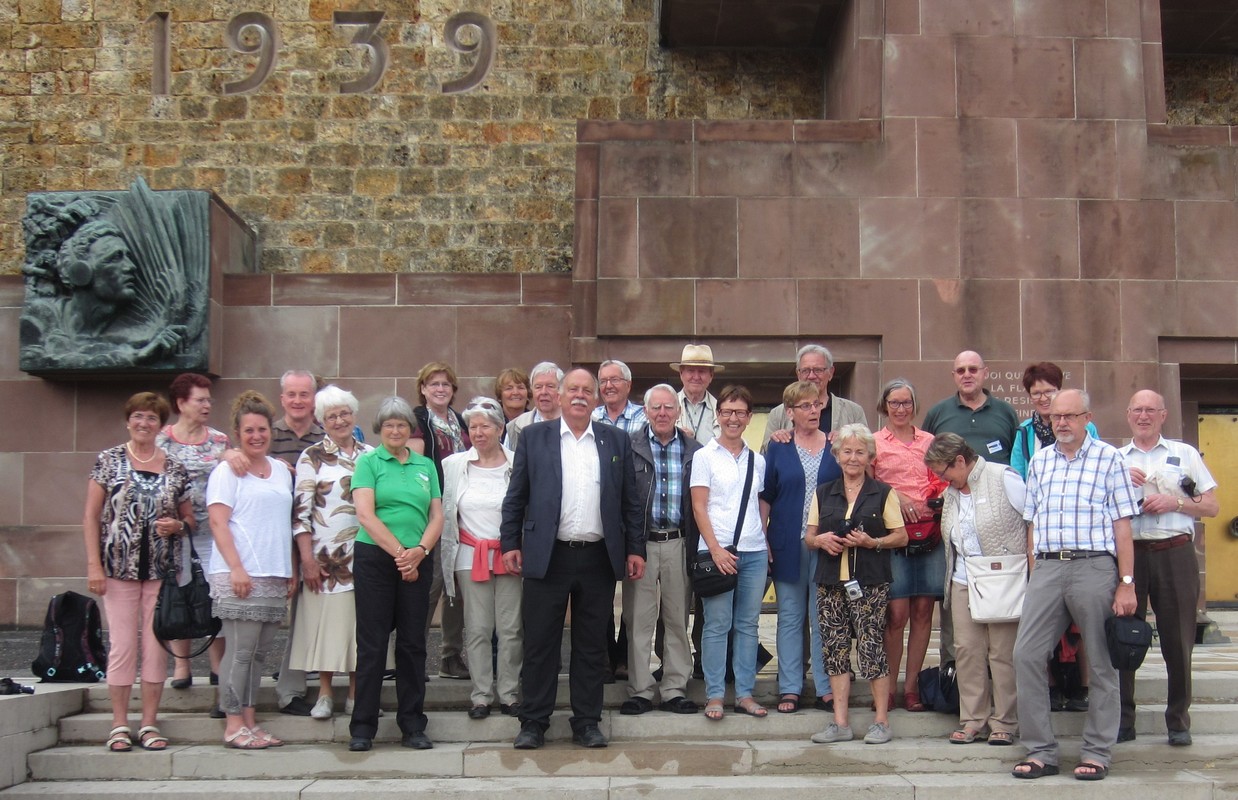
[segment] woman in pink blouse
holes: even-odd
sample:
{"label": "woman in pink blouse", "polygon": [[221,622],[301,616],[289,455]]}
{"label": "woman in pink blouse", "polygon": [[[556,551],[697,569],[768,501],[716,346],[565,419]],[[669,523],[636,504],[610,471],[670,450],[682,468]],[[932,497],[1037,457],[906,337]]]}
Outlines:
{"label": "woman in pink blouse", "polygon": [[904,630],[910,620],[904,688],[904,707],[913,712],[926,710],[919,698],[918,676],[923,664],[931,631],[934,603],[942,598],[945,569],[940,533],[940,503],[931,508],[927,502],[939,496],[945,485],[926,469],[923,458],[934,437],[912,425],[918,410],[914,388],[906,379],[891,380],[883,388],[877,412],[887,417],[887,425],[876,434],[877,455],[873,467],[876,479],[891,486],[896,492],[909,537],[908,546],[894,551],[891,560],[893,579],[888,607],[885,646],[892,676],[889,708],[896,707],[898,671],[902,662]]}

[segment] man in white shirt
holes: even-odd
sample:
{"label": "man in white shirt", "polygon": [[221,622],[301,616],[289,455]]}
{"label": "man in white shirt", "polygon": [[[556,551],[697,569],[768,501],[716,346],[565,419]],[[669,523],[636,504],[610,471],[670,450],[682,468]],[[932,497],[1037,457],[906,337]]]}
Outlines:
{"label": "man in white shirt", "polygon": [[724,371],[724,367],[714,363],[711,346],[689,344],[684,346],[680,362],[671,363],[670,367],[679,373],[682,389],[677,395],[681,410],[677,426],[703,446],[721,433],[717,417],[717,399],[707,391],[716,372]]}

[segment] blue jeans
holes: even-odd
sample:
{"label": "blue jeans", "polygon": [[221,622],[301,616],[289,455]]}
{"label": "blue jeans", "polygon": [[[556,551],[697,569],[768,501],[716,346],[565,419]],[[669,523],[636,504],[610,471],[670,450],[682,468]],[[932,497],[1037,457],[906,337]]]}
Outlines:
{"label": "blue jeans", "polygon": [[803,695],[804,677],[803,629],[806,616],[810,615],[811,664],[816,696],[832,695],[828,678],[823,665],[820,631],[817,619],[817,586],[813,580],[817,559],[815,550],[809,550],[801,539],[800,566],[798,579],[793,582],[774,581],[778,606],[776,643],[779,669],[778,680],[780,694]]}
{"label": "blue jeans", "polygon": [[759,616],[768,568],[768,557],[765,550],[753,552],[740,552],[738,559],[738,584],[735,590],[711,597],[703,598],[704,624],[702,639],[702,664],[708,698],[724,698],[725,692],[726,657],[729,639],[733,638],[732,668],[735,674],[735,697],[739,698],[752,696],[755,687]]}

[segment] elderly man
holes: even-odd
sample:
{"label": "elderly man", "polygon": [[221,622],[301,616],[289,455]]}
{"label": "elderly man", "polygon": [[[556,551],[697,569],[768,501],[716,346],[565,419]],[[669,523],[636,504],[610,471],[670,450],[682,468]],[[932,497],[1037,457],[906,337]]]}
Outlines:
{"label": "elderly man", "polygon": [[988,372],[982,357],[974,351],[965,351],[956,356],[951,372],[958,391],[934,405],[925,416],[923,430],[934,435],[951,432],[962,436],[974,450],[988,462],[1009,465],[1013,442],[1019,421],[1014,408],[1005,401],[992,397],[984,385]]}
{"label": "elderly man", "polygon": [[[825,404],[821,412],[819,429],[829,432],[837,431],[844,425],[854,423],[868,425],[866,414],[858,404],[830,393],[827,387],[835,372],[833,357],[828,349],[820,345],[808,344],[798,350],[796,373],[798,380],[811,382],[817,386],[820,397]],[[780,404],[771,411],[768,417],[761,448],[763,453],[771,437],[780,442],[790,441],[793,424],[784,406]]]}
{"label": "elderly man", "polygon": [[[1170,746],[1191,745],[1190,719],[1192,655],[1196,626],[1196,610],[1200,592],[1199,569],[1193,539],[1195,520],[1215,516],[1220,508],[1215,492],[1217,485],[1195,447],[1163,438],[1162,429],[1167,416],[1164,398],[1151,390],[1136,391],[1127,407],[1127,420],[1134,438],[1122,450],[1133,483],[1142,493],[1140,512],[1133,521],[1136,616],[1143,620],[1150,600],[1167,671],[1168,693],[1165,716]],[[1134,670],[1120,672],[1121,712],[1118,742],[1135,740]]]}
{"label": "elderly man", "polygon": [[1092,657],[1088,660],[1091,698],[1083,731],[1081,755],[1073,776],[1080,780],[1102,780],[1108,773],[1111,749],[1117,738],[1121,705],[1117,673],[1106,656],[1105,620],[1112,615],[1130,616],[1136,609],[1131,519],[1139,510],[1123,456],[1113,447],[1086,434],[1091,417],[1089,396],[1079,390],[1064,390],[1053,397],[1049,415],[1057,443],[1039,450],[1030,461],[1023,518],[1029,523],[1028,546],[1031,572],[1014,651],[1020,736],[1028,756],[1011,771],[1016,778],[1032,779],[1059,773],[1059,748],[1051,726],[1046,664],[1062,631],[1073,618]]}
{"label": "elderly man", "polygon": [[611,424],[630,434],[634,432],[647,422],[644,407],[629,400],[632,382],[630,369],[624,362],[616,360],[606,360],[599,366],[598,381],[603,404],[593,411],[593,420]]}
{"label": "elderly man", "polygon": [[716,415],[717,399],[707,391],[715,374],[724,370],[723,366],[714,363],[711,346],[689,344],[684,346],[680,362],[671,363],[670,367],[679,373],[682,389],[677,396],[682,411],[677,425],[703,446],[716,436],[720,435],[720,426]]}
{"label": "elderly man", "polygon": [[524,428],[533,423],[558,419],[561,414],[559,396],[560,386],[564,375],[563,371],[554,363],[545,361],[534,366],[529,377],[534,408],[521,414],[507,424],[505,446],[512,451],[516,450],[521,433]]}
{"label": "elderly man", "polygon": [[520,711],[521,729],[514,742],[515,749],[541,748],[556,700],[562,636],[570,600],[572,627],[569,679],[573,741],[587,748],[607,747],[607,740],[600,730],[607,651],[607,622],[612,616],[616,580],[639,580],[644,573],[646,552],[642,516],[630,437],[609,426],[592,424],[591,414],[597,402],[597,381],[587,370],[577,369],[566,374],[561,392],[562,419],[531,425],[522,434],[502,508],[501,543],[504,565],[510,573],[523,576],[524,660],[522,670],[523,700]]}
{"label": "elderly man", "polygon": [[675,425],[681,411],[675,389],[664,383],[647,390],[644,401],[649,424],[631,436],[640,504],[643,509],[647,557],[644,577],[625,583],[623,594],[623,617],[629,632],[628,662],[630,666],[629,697],[621,706],[621,715],[639,715],[652,710],[655,679],[650,669],[651,648],[657,623],[662,623],[662,677],[660,682],[661,710],[684,714],[697,713],[697,705],[685,696],[692,665],[687,628],[687,604],[689,593],[685,548],[689,530],[694,524],[689,493],[684,491],[694,455],[702,446]]}

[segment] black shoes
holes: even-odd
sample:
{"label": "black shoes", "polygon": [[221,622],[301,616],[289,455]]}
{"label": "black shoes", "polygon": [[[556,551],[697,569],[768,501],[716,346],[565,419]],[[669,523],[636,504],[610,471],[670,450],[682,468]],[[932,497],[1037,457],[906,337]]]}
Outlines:
{"label": "black shoes", "polygon": [[467,714],[470,719],[477,720],[486,719],[491,713],[491,708],[487,705],[475,705],[468,710]]}
{"label": "black shoes", "polygon": [[433,748],[433,744],[424,731],[416,731],[416,732],[404,734],[401,741],[401,746],[419,750],[428,750]]}
{"label": "black shoes", "polygon": [[1065,699],[1064,710],[1071,712],[1087,712],[1089,707],[1089,693],[1086,687],[1072,693],[1071,696]]}
{"label": "black shoes", "polygon": [[193,676],[191,675],[184,678],[172,678],[170,685],[172,689],[183,690],[190,688],[193,684]]}
{"label": "black shoes", "polygon": [[352,752],[365,752],[372,749],[372,739],[361,737],[353,737],[350,741],[348,750]]}
{"label": "black shoes", "polygon": [[680,696],[662,702],[658,708],[662,711],[679,714],[694,714],[698,712],[699,708],[697,704],[686,697]]}
{"label": "black shoes", "polygon": [[512,704],[500,704],[500,712],[504,715],[514,717],[518,717],[520,712],[520,703],[514,703]]}
{"label": "black shoes", "polygon": [[461,680],[469,680],[471,677],[469,670],[463,660],[457,656],[448,656],[442,661],[438,675],[442,678]]}
{"label": "black shoes", "polygon": [[653,710],[653,704],[649,699],[638,696],[633,696],[623,702],[620,708],[621,715],[640,715]]}
{"label": "black shoes", "polygon": [[514,739],[513,745],[514,749],[529,750],[538,749],[544,745],[544,734],[540,727],[535,724],[530,722],[523,725],[520,732]]}
{"label": "black shoes", "polygon": [[586,748],[604,748],[608,746],[608,741],[596,725],[589,725],[573,733],[573,742]]}
{"label": "black shoes", "polygon": [[312,708],[308,702],[303,698],[294,696],[290,702],[280,708],[280,712],[284,714],[298,716],[305,716],[307,717],[311,715]]}
{"label": "black shoes", "polygon": [[1116,742],[1119,743],[1134,741],[1136,738],[1136,732],[1133,726],[1126,728],[1120,728],[1118,732]]}
{"label": "black shoes", "polygon": [[226,715],[217,703],[212,707],[208,713],[208,716],[212,719],[225,719]]}
{"label": "black shoes", "polygon": [[1168,744],[1172,746],[1190,746],[1192,743],[1192,738],[1189,730],[1170,730],[1168,733]]}

